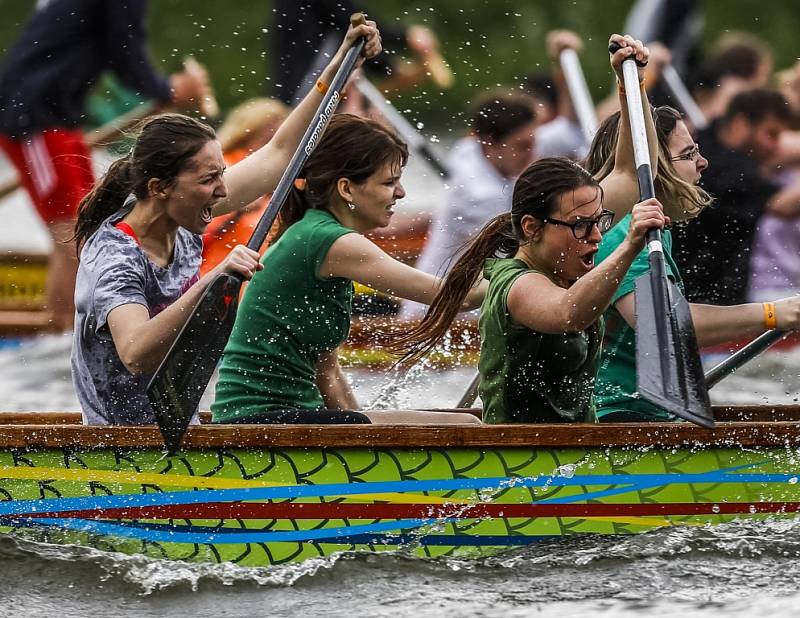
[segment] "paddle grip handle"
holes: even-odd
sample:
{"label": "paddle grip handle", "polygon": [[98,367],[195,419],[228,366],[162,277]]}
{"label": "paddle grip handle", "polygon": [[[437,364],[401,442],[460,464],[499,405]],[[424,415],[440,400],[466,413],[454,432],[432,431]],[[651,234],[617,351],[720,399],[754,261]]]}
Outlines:
{"label": "paddle grip handle", "polygon": [[[317,109],[313,119],[302,138],[275,190],[269,204],[255,228],[247,244],[248,248],[258,251],[286,201],[295,181],[317,145],[322,138],[323,134],[341,99],[341,93],[354,70],[366,42],[361,36],[348,50]],[[365,23],[366,19],[361,12],[351,16],[351,24],[355,26]]]}
{"label": "paddle grip handle", "polygon": [[[608,49],[609,53],[613,55],[623,47],[615,41],[609,44]],[[645,67],[649,63],[640,61],[637,59],[633,59],[639,67]]]}

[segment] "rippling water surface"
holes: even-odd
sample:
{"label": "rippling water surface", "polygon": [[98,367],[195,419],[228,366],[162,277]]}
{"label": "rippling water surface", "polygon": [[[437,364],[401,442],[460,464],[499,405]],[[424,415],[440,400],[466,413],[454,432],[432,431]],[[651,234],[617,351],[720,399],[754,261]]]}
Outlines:
{"label": "rippling water surface", "polygon": [[[292,566],[258,569],[224,565],[191,565],[100,552],[84,548],[43,545],[0,536],[0,615],[58,616],[170,616],[175,618],[205,616],[296,616],[323,612],[330,616],[558,616],[700,616],[704,617],[797,616],[800,598],[800,522],[774,521],[753,524],[733,523],[714,528],[675,528],[629,537],[586,537],[548,541],[490,559],[477,561],[419,560],[402,554],[367,555],[349,554]],[[70,336],[44,336],[25,342],[3,342],[0,352],[0,389],[3,410],[78,410],[69,375]],[[439,372],[424,369],[402,379],[388,372],[349,371],[360,403],[373,407],[425,407],[454,405],[474,372],[468,367]],[[715,402],[748,403],[788,403],[796,401],[800,386],[800,352],[771,352],[712,390]]]}

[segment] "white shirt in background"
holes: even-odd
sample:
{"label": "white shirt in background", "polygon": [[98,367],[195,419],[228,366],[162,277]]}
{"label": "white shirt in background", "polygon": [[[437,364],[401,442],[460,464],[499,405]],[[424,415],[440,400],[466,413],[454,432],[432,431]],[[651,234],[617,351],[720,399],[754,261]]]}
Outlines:
{"label": "white shirt in background", "polygon": [[[510,211],[514,179],[506,179],[491,165],[482,152],[479,142],[473,137],[467,137],[457,141],[448,158],[448,166],[453,176],[447,181],[445,206],[434,213],[425,246],[415,265],[419,269],[427,273],[444,276],[457,259],[460,252],[468,241],[472,240],[488,221],[500,214]],[[401,319],[421,318],[427,309],[426,305],[404,300],[400,314]]]}

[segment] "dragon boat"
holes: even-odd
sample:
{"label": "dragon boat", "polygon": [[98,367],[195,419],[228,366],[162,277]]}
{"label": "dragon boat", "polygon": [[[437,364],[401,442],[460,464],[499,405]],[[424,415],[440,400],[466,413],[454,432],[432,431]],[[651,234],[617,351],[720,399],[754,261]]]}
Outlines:
{"label": "dragon boat", "polygon": [[717,427],[711,431],[685,423],[586,425],[317,426],[198,425],[189,430],[180,453],[164,455],[161,435],[156,427],[88,427],[73,413],[0,413],[0,532],[40,542],[77,545],[162,559],[264,566],[295,562],[345,551],[370,552],[399,551],[419,557],[479,557],[562,536],[588,534],[615,535],[642,533],[665,526],[706,526],[736,519],[795,518],[800,506],[800,406],[716,408]]}

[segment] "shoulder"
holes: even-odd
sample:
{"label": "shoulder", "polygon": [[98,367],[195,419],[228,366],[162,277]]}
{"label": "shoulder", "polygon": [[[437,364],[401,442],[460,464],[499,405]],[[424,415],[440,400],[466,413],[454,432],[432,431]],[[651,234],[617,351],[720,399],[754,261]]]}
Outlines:
{"label": "shoulder", "polygon": [[628,214],[613,225],[613,227],[604,234],[598,249],[597,261],[602,261],[622,243],[627,235],[631,220],[631,215]]}
{"label": "shoulder", "polygon": [[134,239],[122,231],[116,228],[107,221],[103,223],[100,227],[87,241],[81,250],[80,259],[81,265],[99,267],[106,265],[110,267],[125,263],[139,262],[144,258],[144,254]]}

